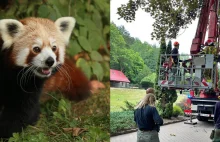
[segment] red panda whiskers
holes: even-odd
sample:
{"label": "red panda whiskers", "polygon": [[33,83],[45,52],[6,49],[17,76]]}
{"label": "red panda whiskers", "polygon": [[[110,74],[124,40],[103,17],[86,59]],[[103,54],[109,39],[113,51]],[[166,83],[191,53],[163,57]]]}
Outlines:
{"label": "red panda whiskers", "polygon": [[[27,18],[20,21],[9,19],[4,19],[0,20],[0,34],[3,42],[1,46],[0,57],[0,91],[1,89],[0,98],[0,108],[4,107],[0,114],[0,138],[6,138],[11,137],[13,132],[20,132],[28,125],[34,125],[39,117],[40,110],[39,99],[45,86],[45,82],[51,78],[56,78],[56,68],[60,66],[60,64],[64,64],[65,48],[67,46],[69,38],[75,25],[75,19],[71,17],[63,17],[58,19],[54,22],[50,20],[41,18]],[[71,82],[70,77],[65,70],[61,69],[62,74],[67,78],[68,82]],[[61,26],[63,22],[69,23],[67,27],[65,27],[63,32]],[[57,50],[52,51],[52,46],[56,46]],[[9,25],[15,27],[13,31],[9,28]],[[85,87],[89,81],[85,80]],[[59,84],[59,81],[55,82]],[[51,86],[54,88],[57,86]],[[86,94],[87,90],[85,90]]]}
{"label": "red panda whiskers", "polygon": [[66,70],[63,68],[58,66],[58,68],[57,66],[58,70],[61,74],[63,77],[65,75],[66,80],[67,78],[68,84],[68,89],[66,90],[70,90],[70,87],[72,84],[70,77]]}

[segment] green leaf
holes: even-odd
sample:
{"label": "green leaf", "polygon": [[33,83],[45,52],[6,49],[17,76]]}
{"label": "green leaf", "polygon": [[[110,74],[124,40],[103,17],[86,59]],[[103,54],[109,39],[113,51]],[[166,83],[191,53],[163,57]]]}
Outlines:
{"label": "green leaf", "polygon": [[104,74],[105,77],[109,78],[110,76],[110,72],[109,71],[110,69],[109,62],[102,62],[103,71],[104,69],[106,72]]}
{"label": "green leaf", "polygon": [[53,5],[53,9],[55,10],[57,17],[58,18],[62,17],[62,16],[59,10],[56,5]]}
{"label": "green leaf", "polygon": [[79,36],[78,39],[79,43],[83,49],[89,52],[93,51],[92,50],[90,45],[88,41],[85,37]]}
{"label": "green leaf", "polygon": [[80,36],[79,35],[79,30],[75,29],[74,28],[73,32],[76,37]]}
{"label": "green leaf", "polygon": [[103,61],[103,58],[100,53],[96,51],[92,51],[90,54],[91,59],[95,61]]}
{"label": "green leaf", "polygon": [[54,118],[56,119],[57,118],[61,120],[63,119],[63,118],[60,113],[56,112],[53,112]]}
{"label": "green leaf", "polygon": [[57,15],[54,9],[50,8],[50,13],[48,17],[50,19],[54,21],[57,19]]}
{"label": "green leaf", "polygon": [[85,59],[81,58],[79,58],[76,63],[76,66],[80,68],[82,68],[80,69],[84,72],[88,79],[92,78],[91,77],[91,68],[87,61]]}
{"label": "green leaf", "polygon": [[80,25],[83,25],[84,27],[85,24],[83,19],[79,17],[76,17],[76,23]]}
{"label": "green leaf", "polygon": [[92,17],[93,22],[97,25],[95,26],[99,28],[102,29],[103,26],[102,22],[102,18],[100,14],[97,10],[94,10],[94,14],[93,12]]}
{"label": "green leaf", "polygon": [[85,24],[88,28],[90,30],[97,30],[97,28],[95,24],[92,20],[87,18],[87,19],[84,20]]}
{"label": "green leaf", "polygon": [[94,6],[88,3],[86,3],[86,8],[88,12],[92,12],[94,10]]}
{"label": "green leaf", "polygon": [[105,25],[104,30],[103,28],[103,33],[104,35],[109,33],[110,31],[110,26],[109,25]]}
{"label": "green leaf", "polygon": [[76,40],[72,40],[71,38],[69,45],[69,47],[67,49],[67,53],[71,56],[73,56],[77,54],[82,51],[81,47],[80,46],[77,42]]}
{"label": "green leaf", "polygon": [[50,14],[49,10],[47,5],[41,5],[38,9],[38,16],[45,18]]}
{"label": "green leaf", "polygon": [[104,42],[101,34],[96,31],[89,31],[89,42],[93,50],[98,50],[99,49],[102,44],[103,46],[103,42]]}
{"label": "green leaf", "polygon": [[80,34],[80,36],[87,37],[87,31],[88,31],[86,27],[80,26],[79,30]]}
{"label": "green leaf", "polygon": [[89,37],[89,42],[93,50],[98,50],[100,48],[102,41],[101,37],[99,36],[94,36],[90,38]]}
{"label": "green leaf", "polygon": [[100,63],[96,62],[93,62],[92,64],[92,68],[93,74],[95,74],[96,75],[98,80],[101,81],[103,79],[104,73],[103,69]]}

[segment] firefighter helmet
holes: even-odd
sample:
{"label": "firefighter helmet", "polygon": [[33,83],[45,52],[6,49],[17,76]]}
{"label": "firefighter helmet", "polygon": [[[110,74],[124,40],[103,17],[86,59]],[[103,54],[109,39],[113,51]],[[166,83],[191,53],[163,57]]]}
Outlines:
{"label": "firefighter helmet", "polygon": [[174,43],[174,46],[178,46],[179,44],[176,40]]}

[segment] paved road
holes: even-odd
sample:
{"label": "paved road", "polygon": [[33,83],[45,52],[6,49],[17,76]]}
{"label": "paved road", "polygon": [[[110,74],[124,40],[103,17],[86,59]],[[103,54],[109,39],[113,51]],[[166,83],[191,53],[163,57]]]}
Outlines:
{"label": "paved road", "polygon": [[[213,122],[203,122],[197,121],[199,122],[195,125],[183,124],[185,123],[181,122],[173,124],[166,125],[161,127],[161,130],[159,134],[160,140],[162,142],[211,142],[211,139],[210,141],[209,136],[213,127]],[[136,132],[132,133],[113,137],[111,137],[110,141],[113,142],[136,142],[137,137],[136,136]]]}

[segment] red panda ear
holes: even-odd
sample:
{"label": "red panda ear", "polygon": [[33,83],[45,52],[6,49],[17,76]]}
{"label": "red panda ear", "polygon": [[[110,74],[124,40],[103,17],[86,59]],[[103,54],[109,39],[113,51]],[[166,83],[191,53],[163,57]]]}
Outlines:
{"label": "red panda ear", "polygon": [[75,27],[75,18],[71,17],[62,17],[58,19],[55,21],[55,23],[56,27],[59,29],[64,36],[66,44],[67,45],[69,41],[70,36],[74,27]]}
{"label": "red panda ear", "polygon": [[16,20],[10,19],[2,19],[4,20],[0,20],[0,34],[3,41],[4,42],[3,45],[2,49],[10,48],[10,47],[13,43],[16,37],[23,31],[24,27],[22,23]]}

